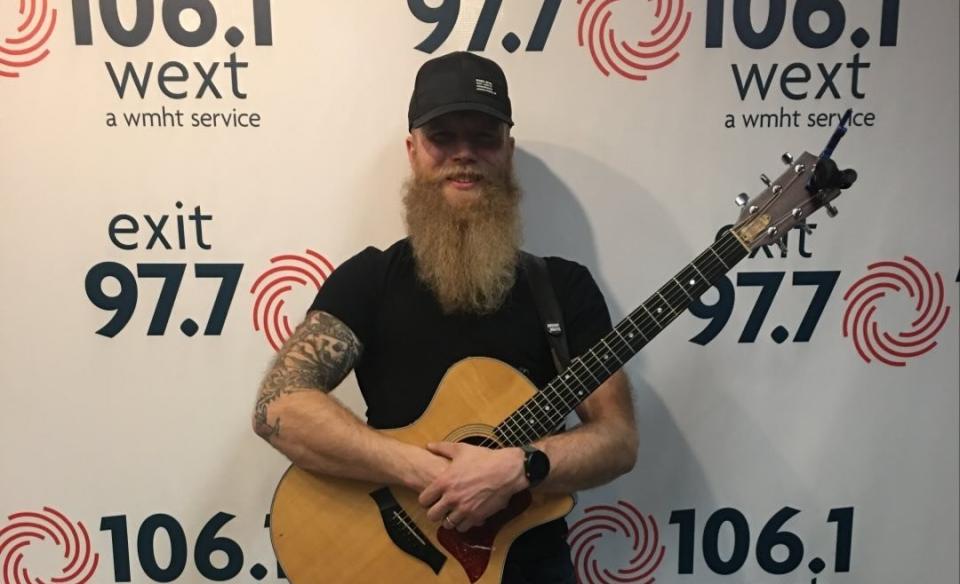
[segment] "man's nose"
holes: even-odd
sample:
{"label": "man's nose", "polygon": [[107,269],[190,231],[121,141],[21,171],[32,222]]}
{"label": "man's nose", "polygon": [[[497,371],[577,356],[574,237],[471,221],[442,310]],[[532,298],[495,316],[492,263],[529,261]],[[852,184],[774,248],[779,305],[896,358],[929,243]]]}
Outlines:
{"label": "man's nose", "polygon": [[453,149],[451,155],[452,160],[459,163],[471,163],[476,162],[477,158],[475,145],[469,140],[465,138],[459,138],[453,145]]}

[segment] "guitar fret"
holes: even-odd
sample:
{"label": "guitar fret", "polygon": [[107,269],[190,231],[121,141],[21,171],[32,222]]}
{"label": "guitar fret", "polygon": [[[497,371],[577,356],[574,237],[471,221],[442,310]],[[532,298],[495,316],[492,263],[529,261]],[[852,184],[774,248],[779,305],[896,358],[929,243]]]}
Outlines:
{"label": "guitar fret", "polygon": [[540,411],[542,415],[541,420],[545,420],[545,431],[548,431],[554,427],[556,423],[553,419],[551,412],[550,414],[551,409],[548,403],[546,406],[541,405],[537,399],[532,400]]}
{"label": "guitar fret", "polygon": [[[551,428],[556,428],[563,419],[563,415],[558,415],[558,411],[550,401],[548,394],[544,392],[539,392],[535,398],[536,399],[542,398],[542,400],[548,402],[540,408],[548,418]],[[558,419],[554,419],[554,415],[558,417]]]}
{"label": "guitar fret", "polygon": [[527,438],[525,432],[527,427],[535,427],[537,423],[537,418],[535,414],[529,406],[530,400],[521,408],[524,410],[524,414],[521,418],[525,424],[522,424],[524,434],[523,435],[523,439]]}
{"label": "guitar fret", "polygon": [[[634,332],[638,334],[643,338],[644,342],[648,342],[648,340],[641,329],[637,325],[634,321],[632,315],[628,315],[625,320],[634,328]],[[628,332],[628,338],[633,339],[633,332]],[[628,343],[632,350],[633,346]]]}
{"label": "guitar fret", "polygon": [[711,247],[709,249],[718,259],[724,266],[728,271],[730,268],[719,254]]}
{"label": "guitar fret", "polygon": [[630,346],[625,343],[627,352],[625,357],[620,355],[620,349],[616,349],[607,342],[607,338],[610,337],[610,343],[615,340],[608,334],[607,336],[602,338],[603,344],[612,352],[615,361],[614,365],[618,370],[630,357],[631,352],[630,350]]}
{"label": "guitar fret", "polygon": [[[565,398],[561,388],[554,388],[552,383],[546,387],[558,396],[563,403],[563,407],[569,410],[571,408],[571,404],[567,402]],[[576,402],[574,399],[573,403],[575,406]]]}
{"label": "guitar fret", "polygon": [[[517,443],[516,438],[516,434],[514,431],[513,425],[516,423],[512,422],[505,424],[508,435],[504,437],[507,439],[503,441],[508,445],[511,445]],[[507,422],[510,422],[510,418],[508,418]]]}
{"label": "guitar fret", "polygon": [[676,310],[670,302],[658,291],[656,293],[664,302],[671,313],[676,314],[678,314]]}
{"label": "guitar fret", "polygon": [[673,278],[674,282],[676,282],[679,286],[681,290],[687,297],[691,302],[694,301],[694,297],[692,296],[687,292],[676,278]]}
{"label": "guitar fret", "polygon": [[664,328],[659,322],[656,318],[656,317],[652,315],[646,307],[645,305],[642,305],[643,310],[648,314],[653,321],[661,330]]}
{"label": "guitar fret", "polygon": [[599,386],[600,382],[593,374],[589,367],[586,366],[586,365],[581,356],[581,357],[575,358],[572,362],[578,362],[582,368],[586,370],[587,374],[592,378]]}
{"label": "guitar fret", "polygon": [[689,265],[695,269],[702,279],[708,283],[710,279],[706,277],[698,267],[697,267],[695,262],[693,262]]}
{"label": "guitar fret", "polygon": [[621,335],[617,327],[614,327],[613,331],[612,332],[616,334],[627,347],[631,347],[628,341]]}
{"label": "guitar fret", "polygon": [[572,375],[579,385],[579,387],[575,392],[578,397],[582,396],[585,391],[581,388],[585,386],[585,385],[573,369],[573,365],[571,362],[571,366],[566,370]]}
{"label": "guitar fret", "polygon": [[[608,334],[600,340],[608,350],[611,351],[616,359],[616,368],[618,369],[623,366],[624,360],[620,355],[618,350],[613,348],[607,341],[607,339],[610,335]],[[627,345],[628,350],[630,345]],[[615,332],[615,330],[611,332]]]}
{"label": "guitar fret", "polygon": [[[560,384],[556,391],[564,401],[564,405],[570,412],[577,405],[577,399],[570,388],[567,384],[562,373],[562,375],[555,378],[554,382],[559,382]],[[566,393],[572,400],[572,404],[567,402],[566,398],[564,396]],[[566,369],[563,373],[566,374]]]}
{"label": "guitar fret", "polygon": [[[594,353],[594,357],[598,362],[604,370],[609,375],[613,373],[606,365],[604,362],[609,354],[606,354],[603,359],[598,358]],[[609,348],[603,338],[601,338],[601,342],[609,351]],[[593,350],[591,348],[590,353],[593,353]]]}

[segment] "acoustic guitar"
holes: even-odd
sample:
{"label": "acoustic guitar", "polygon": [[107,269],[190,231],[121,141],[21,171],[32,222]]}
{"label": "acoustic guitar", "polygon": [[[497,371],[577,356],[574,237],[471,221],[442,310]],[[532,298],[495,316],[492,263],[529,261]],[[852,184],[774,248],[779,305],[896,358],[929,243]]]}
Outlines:
{"label": "acoustic guitar", "polygon": [[[618,324],[588,351],[572,360],[570,366],[540,391],[523,375],[502,361],[479,357],[464,359],[448,369],[425,413],[412,425],[383,432],[394,439],[421,446],[438,441],[465,441],[494,448],[526,445],[555,431],[570,412],[677,317],[714,282],[757,247],[781,242],[793,227],[806,228],[805,219],[823,206],[834,216],[833,200],[857,178],[853,170],[839,171],[829,156],[846,129],[845,117],[820,157],[805,152],[795,160],[787,153],[782,158],[788,169],[774,181],[762,177],[767,187],[752,200],[742,193],[736,201],[742,207],[738,222]],[[415,584],[499,584],[510,544],[524,531],[568,514],[574,506],[573,496],[526,490],[513,496],[507,507],[464,534],[429,521],[413,490],[321,476],[291,466],[281,479],[272,504],[270,534],[277,557],[288,579],[294,584]]]}

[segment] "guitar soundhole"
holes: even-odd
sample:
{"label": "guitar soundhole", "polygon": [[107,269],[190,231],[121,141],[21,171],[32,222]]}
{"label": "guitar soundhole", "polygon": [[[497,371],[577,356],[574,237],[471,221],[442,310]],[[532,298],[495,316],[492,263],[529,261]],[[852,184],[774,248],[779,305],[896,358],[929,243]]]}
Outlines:
{"label": "guitar soundhole", "polygon": [[476,446],[480,446],[490,448],[492,448],[499,445],[495,443],[491,444],[493,442],[492,438],[484,436],[473,435],[458,441],[468,444]]}
{"label": "guitar soundhole", "polygon": [[502,446],[494,434],[494,428],[484,425],[475,424],[458,428],[445,437],[443,441],[463,443],[489,448],[499,448]]}

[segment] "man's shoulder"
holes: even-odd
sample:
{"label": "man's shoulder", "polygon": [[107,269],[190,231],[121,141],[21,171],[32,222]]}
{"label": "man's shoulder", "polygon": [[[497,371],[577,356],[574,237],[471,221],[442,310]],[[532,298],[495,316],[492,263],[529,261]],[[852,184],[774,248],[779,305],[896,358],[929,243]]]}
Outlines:
{"label": "man's shoulder", "polygon": [[574,260],[558,256],[542,256],[552,277],[559,279],[575,278],[579,277],[590,276],[590,270],[584,265]]}
{"label": "man's shoulder", "polygon": [[558,256],[543,256],[552,283],[562,303],[575,301],[579,302],[585,298],[595,299],[602,296],[597,283],[590,269],[585,265],[575,260]]}
{"label": "man's shoulder", "polygon": [[408,239],[405,238],[397,241],[385,249],[381,249],[372,245],[368,246],[344,262],[344,265],[350,265],[359,267],[374,268],[384,268],[393,262],[404,259],[410,256],[410,248]]}

